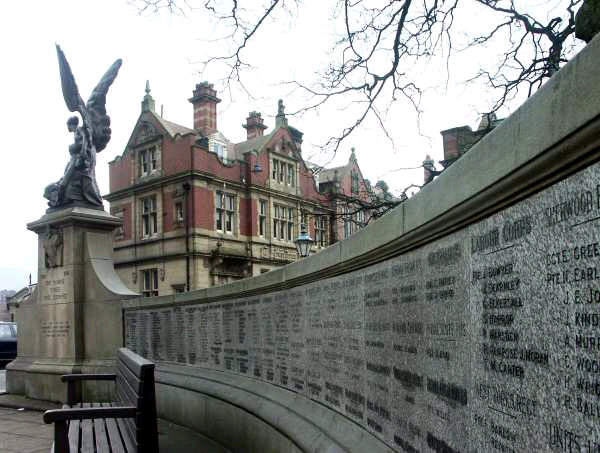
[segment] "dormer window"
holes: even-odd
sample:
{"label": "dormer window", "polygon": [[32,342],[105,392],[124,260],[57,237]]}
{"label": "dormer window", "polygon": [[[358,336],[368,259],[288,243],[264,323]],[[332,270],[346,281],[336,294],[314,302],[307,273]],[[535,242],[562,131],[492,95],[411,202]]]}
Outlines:
{"label": "dormer window", "polygon": [[221,159],[219,160],[225,161],[226,159],[226,147],[221,143],[213,143],[212,152],[216,154]]}
{"label": "dormer window", "polygon": [[139,151],[140,171],[140,176],[147,176],[152,174],[156,172],[157,168],[157,158],[156,147],[151,147]]}
{"label": "dormer window", "polygon": [[209,138],[209,148],[210,152],[216,154],[219,159],[224,163],[228,163],[228,154],[230,147],[230,142],[219,132],[217,132]]}

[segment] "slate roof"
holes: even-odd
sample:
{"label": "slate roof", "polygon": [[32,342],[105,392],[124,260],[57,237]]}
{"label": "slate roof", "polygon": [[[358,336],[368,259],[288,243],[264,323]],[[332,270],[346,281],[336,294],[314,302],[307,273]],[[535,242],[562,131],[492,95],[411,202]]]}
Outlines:
{"label": "slate roof", "polygon": [[263,136],[254,138],[234,145],[234,149],[235,153],[237,159],[243,159],[243,155],[247,152],[255,150],[256,151],[260,151],[266,144],[270,139],[272,134],[268,134]]}
{"label": "slate roof", "polygon": [[186,127],[166,120],[155,114],[154,116],[167,131],[171,136],[175,136],[177,134],[181,135],[192,134],[198,133],[194,130]]}

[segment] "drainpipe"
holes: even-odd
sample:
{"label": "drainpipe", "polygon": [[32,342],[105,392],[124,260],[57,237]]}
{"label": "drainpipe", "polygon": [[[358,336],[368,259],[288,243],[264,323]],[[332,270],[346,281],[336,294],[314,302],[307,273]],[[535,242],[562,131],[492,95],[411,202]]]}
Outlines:
{"label": "drainpipe", "polygon": [[189,230],[190,204],[189,200],[190,200],[189,194],[190,192],[191,186],[189,182],[185,182],[183,185],[185,204],[185,212],[184,218],[185,222],[186,250],[186,291],[190,291],[190,257]]}

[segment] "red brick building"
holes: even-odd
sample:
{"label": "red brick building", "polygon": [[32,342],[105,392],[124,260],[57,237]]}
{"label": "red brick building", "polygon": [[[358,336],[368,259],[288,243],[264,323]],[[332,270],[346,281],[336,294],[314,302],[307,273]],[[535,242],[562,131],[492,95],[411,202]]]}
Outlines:
{"label": "red brick building", "polygon": [[[296,259],[295,240],[303,223],[316,243],[312,250],[317,251],[342,237],[335,221],[339,206],[326,194],[320,192],[313,173],[302,158],[302,133],[289,125],[280,100],[274,129],[268,135],[260,113],[251,112],[243,126],[247,132],[247,141],[235,144],[217,129],[217,105],[220,101],[212,85],[205,82],[197,85],[190,100],[193,106],[193,129],[164,120],[156,112],[149,88],[142,102],[142,110],[124,152],[109,164],[110,192],[105,198],[110,202],[110,212],[123,220],[123,226],[114,233],[115,268],[128,287],[147,295],[160,295],[217,285],[265,272]],[[354,173],[344,173],[337,182],[352,189]],[[355,158],[351,156],[352,167],[361,175]]]}
{"label": "red brick building", "polygon": [[372,213],[369,207],[373,205],[374,194],[368,182],[364,179],[357,161],[354,148],[353,147],[347,165],[331,168],[324,168],[316,174],[318,181],[319,191],[328,196],[330,205],[335,212],[334,221],[332,228],[336,238],[341,240],[347,238],[366,225],[370,220]]}

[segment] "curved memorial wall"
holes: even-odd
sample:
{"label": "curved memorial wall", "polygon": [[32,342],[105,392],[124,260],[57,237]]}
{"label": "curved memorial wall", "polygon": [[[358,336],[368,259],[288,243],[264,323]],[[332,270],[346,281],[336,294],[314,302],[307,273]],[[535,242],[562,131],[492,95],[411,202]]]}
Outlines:
{"label": "curved memorial wall", "polygon": [[[313,423],[336,439],[342,439],[344,430],[379,451],[437,452],[600,451],[600,163],[600,95],[596,80],[600,70],[600,42],[598,38],[529,101],[424,190],[365,230],[319,254],[255,279],[178,296],[124,302],[125,345],[158,363],[157,386],[180,387],[186,396],[198,391],[239,409],[254,416],[288,439],[297,450],[318,450],[290,427],[285,415],[269,418],[261,405],[278,401],[298,419],[310,419],[311,407],[320,409]],[[368,451],[339,441],[337,445],[350,451]],[[240,390],[256,399],[237,400]]]}

